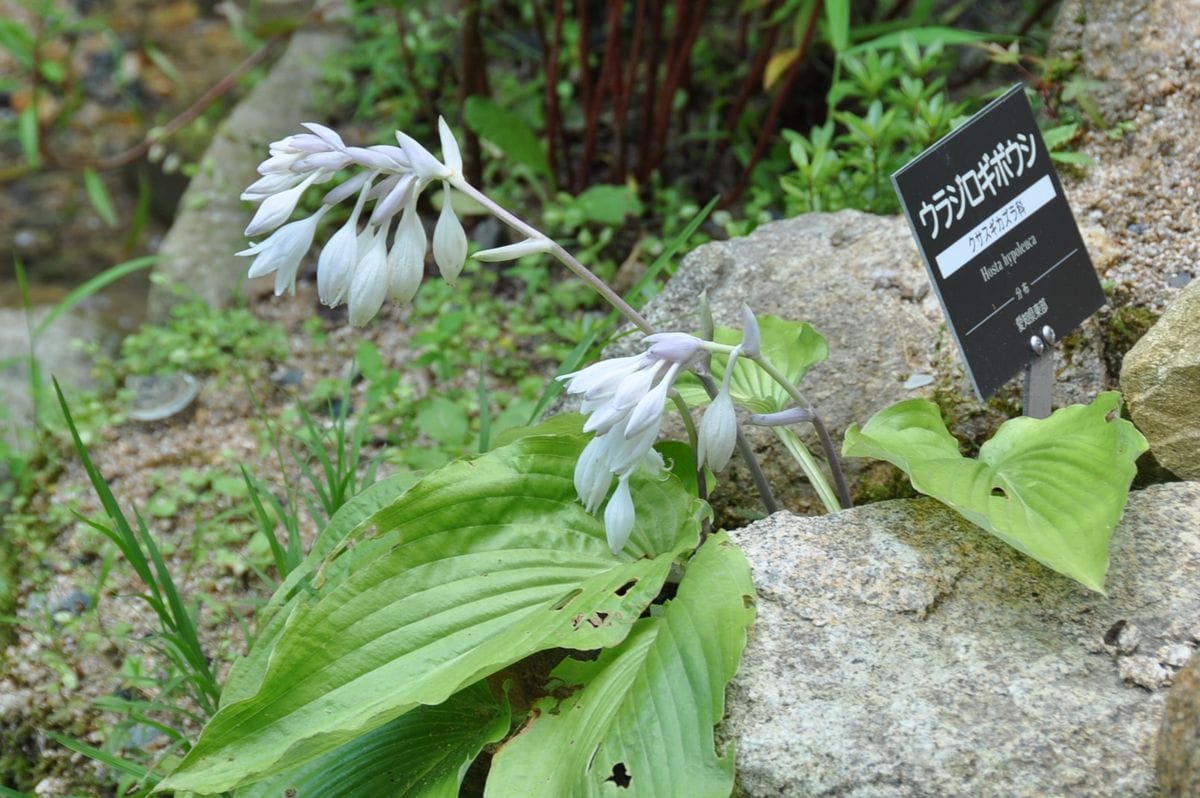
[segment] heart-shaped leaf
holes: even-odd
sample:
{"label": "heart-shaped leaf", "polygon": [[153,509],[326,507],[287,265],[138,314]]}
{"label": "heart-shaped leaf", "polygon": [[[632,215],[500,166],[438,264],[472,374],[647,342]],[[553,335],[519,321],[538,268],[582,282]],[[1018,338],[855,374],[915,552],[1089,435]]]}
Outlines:
{"label": "heart-shaped leaf", "polygon": [[734,783],[732,751],[717,752],[712,731],[724,711],[724,687],[736,671],[746,640],[746,630],[753,619],[753,587],[746,559],[724,532],[710,538],[687,565],[677,596],[639,622],[623,643],[590,662],[567,658],[552,674],[564,690],[576,688],[571,696],[547,698],[537,704],[528,726],[494,757],[485,795],[489,798],[617,794],[632,798],[674,795],[703,796],[729,795]]}
{"label": "heart-shaped leaf", "polygon": [[915,489],[941,501],[1017,550],[1101,593],[1108,565],[1108,542],[1123,512],[1137,457],[1148,448],[1145,439],[1127,420],[1107,418],[1120,404],[1119,393],[1101,393],[1092,404],[1064,407],[1045,419],[1015,418],[1004,423],[973,460],[960,456],[957,442],[948,432],[935,405],[923,399],[906,400],[879,411],[861,430],[854,424],[846,432],[842,455],[873,457],[891,462],[908,474]]}
{"label": "heart-shaped leaf", "polygon": [[276,628],[258,641],[233,697],[226,698],[180,766],[157,788],[212,793],[239,787],[322,755],[424,704],[438,704],[467,685],[537,651],[557,647],[586,650],[617,645],[659,591],[674,560],[697,544],[702,503],[687,494],[677,479],[633,479],[638,524],[619,558],[610,552],[602,523],[576,502],[572,473],[585,439],[577,436],[530,436],[473,460],[458,462],[433,473],[346,535],[315,573],[282,587],[293,594],[271,617]]}

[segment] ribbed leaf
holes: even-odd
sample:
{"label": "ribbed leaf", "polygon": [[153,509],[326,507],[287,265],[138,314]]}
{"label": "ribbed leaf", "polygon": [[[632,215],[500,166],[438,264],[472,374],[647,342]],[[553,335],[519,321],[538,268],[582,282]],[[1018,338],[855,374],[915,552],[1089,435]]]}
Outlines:
{"label": "ribbed leaf", "polygon": [[370,518],[375,534],[354,533],[334,549],[308,586],[300,585],[278,633],[258,643],[271,649],[269,656],[251,654],[265,671],[240,677],[236,700],[225,700],[184,762],[159,788],[214,793],[246,784],[319,756],[424,704],[439,704],[458,690],[536,651],[557,647],[586,650],[616,645],[659,591],[674,559],[698,543],[700,505],[672,476],[660,482],[635,478],[633,484],[638,524],[620,558],[610,553],[602,524],[576,502],[571,473],[585,439],[574,436],[532,436],[471,461],[457,462],[430,475]]}
{"label": "ribbed leaf", "polygon": [[237,798],[277,798],[282,795],[317,796],[324,798],[359,798],[363,796],[388,796],[392,798],[456,798],[467,769],[485,744],[501,740],[510,728],[510,711],[506,700],[498,703],[485,683],[479,682],[462,690],[437,706],[422,706],[299,767],[237,791]]}
{"label": "ribbed leaf", "polygon": [[[828,347],[824,337],[809,324],[793,322],[771,315],[759,317],[762,353],[795,384],[799,383],[810,368],[828,357]],[[735,365],[731,383],[731,394],[736,404],[755,413],[773,413],[794,404],[785,390],[749,359],[739,359]],[[679,392],[689,404],[704,404],[710,401],[702,386],[688,374],[677,382]],[[727,327],[717,327],[714,336],[716,342],[729,345],[740,344],[743,332]],[[712,371],[714,379],[720,381],[724,375],[725,358],[713,358]]]}
{"label": "ribbed leaf", "polygon": [[1009,420],[981,447],[977,461],[962,457],[936,406],[923,399],[904,401],[878,412],[861,430],[854,424],[846,432],[842,455],[872,457],[888,461],[907,472],[915,489],[939,500],[1011,546],[1100,593],[1108,567],[1108,542],[1124,508],[1137,457],[1148,448],[1145,439],[1127,420],[1106,418],[1120,405],[1119,393],[1101,393],[1092,404],[1065,407],[1045,419],[1022,417]]}
{"label": "ribbed leaf", "polygon": [[551,674],[567,687],[583,685],[566,699],[548,698],[538,703],[528,726],[493,758],[485,795],[489,798],[604,795],[705,798],[730,795],[734,774],[732,751],[717,752],[712,729],[724,712],[724,687],[736,671],[752,618],[753,587],[745,557],[723,532],[712,537],[688,564],[676,597],[648,618],[639,621],[621,646],[604,651],[596,661],[566,660]]}

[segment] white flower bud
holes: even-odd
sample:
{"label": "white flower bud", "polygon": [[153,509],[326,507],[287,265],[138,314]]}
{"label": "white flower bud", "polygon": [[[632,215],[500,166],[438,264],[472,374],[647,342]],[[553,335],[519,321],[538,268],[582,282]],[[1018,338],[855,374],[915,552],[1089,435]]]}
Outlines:
{"label": "white flower bud", "polygon": [[726,383],[706,410],[699,426],[698,435],[697,458],[699,462],[706,463],[715,473],[723,470],[730,460],[736,441],[736,415],[734,405]]}
{"label": "white flower bud", "polygon": [[761,334],[758,321],[754,313],[748,305],[743,305],[743,340],[740,347],[744,355],[751,357],[757,357],[761,350]]}
{"label": "white flower bud", "polygon": [[729,462],[736,442],[737,428],[736,414],[730,391],[731,380],[737,358],[741,352],[741,346],[736,346],[728,358],[722,383],[717,395],[705,412],[698,431],[697,456],[698,461],[706,464],[715,472],[722,470]]}
{"label": "white flower bud", "polygon": [[619,480],[618,485],[605,510],[604,519],[606,534],[609,545],[614,555],[619,554],[626,544],[632,532],[635,520],[635,512],[631,496],[628,477]]}
{"label": "white flower bud", "polygon": [[433,234],[433,250],[434,258],[444,279],[451,284],[456,281],[463,268],[467,253],[467,240],[465,232],[454,211],[448,184],[444,184],[442,208]]}
{"label": "white flower bud", "polygon": [[703,347],[704,341],[694,336],[685,333],[675,332],[665,332],[648,335],[643,340],[651,345],[649,353],[657,358],[679,364],[687,364]]}
{"label": "white flower bud", "polygon": [[357,214],[354,214],[329,240],[319,255],[317,276],[318,294],[321,303],[334,308],[342,302],[348,289],[358,257]]}
{"label": "white flower bud", "polygon": [[485,262],[499,262],[517,259],[526,255],[546,252],[550,251],[550,240],[543,238],[529,238],[517,243],[490,249],[478,251],[472,255],[474,259]]}
{"label": "white flower bud", "polygon": [[393,300],[403,303],[411,301],[419,287],[424,275],[425,256],[427,241],[424,228],[416,209],[416,203],[414,198],[404,211],[398,224],[392,248],[388,254],[389,276],[388,294]]}
{"label": "white flower bud", "polygon": [[386,229],[380,229],[371,239],[353,273],[349,289],[348,303],[350,323],[354,326],[363,326],[377,314],[387,293],[389,277],[386,254]]}

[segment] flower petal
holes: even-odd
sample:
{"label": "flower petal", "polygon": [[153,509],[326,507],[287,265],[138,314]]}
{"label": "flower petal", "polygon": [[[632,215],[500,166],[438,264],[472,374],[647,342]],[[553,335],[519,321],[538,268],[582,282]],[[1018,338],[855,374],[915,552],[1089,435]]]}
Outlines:
{"label": "flower petal", "polygon": [[312,183],[316,178],[317,174],[311,174],[293,188],[273,195],[264,200],[244,232],[247,237],[252,237],[274,230],[287,221],[303,193]]}
{"label": "flower petal", "polygon": [[443,117],[439,116],[438,122],[441,147],[444,162],[451,175],[457,176],[462,174],[463,162],[459,146],[448,124]]}
{"label": "flower petal", "polygon": [[396,137],[411,165],[423,185],[437,179],[442,179],[449,176],[449,170],[417,141],[401,131],[396,131]]}

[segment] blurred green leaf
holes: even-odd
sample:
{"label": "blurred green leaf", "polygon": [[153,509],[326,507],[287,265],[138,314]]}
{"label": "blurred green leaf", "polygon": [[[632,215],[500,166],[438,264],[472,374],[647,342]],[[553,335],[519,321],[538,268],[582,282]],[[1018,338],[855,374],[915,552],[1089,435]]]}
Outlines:
{"label": "blurred green leaf", "polygon": [[109,192],[103,180],[93,168],[84,168],[83,176],[86,193],[93,207],[104,222],[110,227],[115,227],[118,223],[118,218]]}
{"label": "blurred green leaf", "polygon": [[520,116],[481,96],[471,96],[466,101],[464,115],[467,122],[476,133],[491,142],[513,160],[523,165],[548,183],[553,183],[553,174],[542,142]]}

